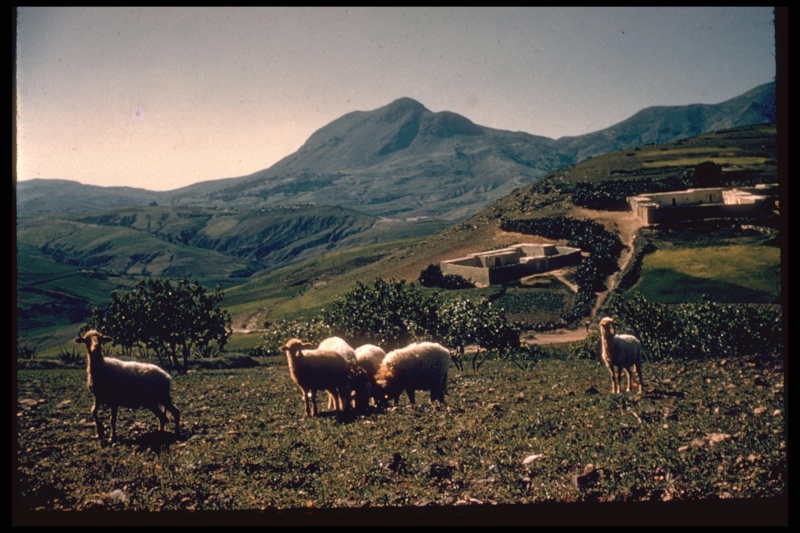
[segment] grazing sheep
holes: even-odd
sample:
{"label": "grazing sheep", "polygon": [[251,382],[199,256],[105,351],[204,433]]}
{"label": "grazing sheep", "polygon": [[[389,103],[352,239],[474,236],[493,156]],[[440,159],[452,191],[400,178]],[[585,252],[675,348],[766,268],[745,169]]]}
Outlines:
{"label": "grazing sheep", "polygon": [[[353,380],[358,381],[359,372],[354,372],[357,360],[355,351],[345,340],[339,337],[329,337],[320,342],[317,348],[318,350],[335,351],[345,358],[350,366],[350,372],[351,390]],[[335,398],[333,394],[328,391],[328,409],[333,409],[335,404]]]}
{"label": "grazing sheep", "polygon": [[[180,433],[180,413],[171,400],[170,389],[171,376],[156,365],[139,362],[129,362],[103,356],[102,344],[114,340],[95,330],[89,330],[81,337],[76,338],[74,342],[84,344],[87,348],[87,379],[88,387],[95,397],[91,412],[95,422],[98,438],[103,442],[105,434],[98,412],[98,407],[102,404],[111,408],[111,441],[117,441],[116,422],[119,406],[135,409],[143,407],[149,409],[158,417],[160,430],[163,432],[167,421],[166,410],[173,414],[176,434]],[[165,409],[161,410],[162,404]]]}
{"label": "grazing sheep", "polygon": [[306,416],[317,416],[316,391],[321,390],[326,390],[333,396],[336,411],[340,411],[347,408],[350,393],[348,380],[349,364],[338,352],[318,349],[314,350],[312,345],[295,338],[289,340],[283,348],[286,353],[289,367],[292,378],[302,391]]}
{"label": "grazing sheep", "polygon": [[627,378],[627,386],[626,393],[631,391],[631,367],[635,370],[638,376],[639,394],[643,392],[644,384],[642,374],[643,349],[640,340],[631,334],[615,334],[614,320],[608,316],[600,320],[599,325],[601,335],[602,359],[611,374],[612,394],[621,392],[620,380],[622,371],[625,371]]}
{"label": "grazing sheep", "polygon": [[386,354],[383,349],[375,345],[370,344],[366,344],[357,348],[355,351],[357,361],[356,366],[362,371],[354,373],[355,377],[351,383],[353,391],[354,407],[363,410],[368,406],[372,399],[374,404],[374,394],[376,390],[375,381],[375,377]]}
{"label": "grazing sheep", "polygon": [[329,351],[333,351],[338,353],[350,363],[355,364],[357,358],[355,351],[346,341],[339,337],[329,337],[319,343],[318,350]]}
{"label": "grazing sheep", "polygon": [[415,404],[415,390],[429,390],[432,402],[437,400],[443,403],[446,392],[450,354],[449,350],[439,344],[428,342],[412,343],[406,347],[391,351],[387,353],[376,376],[376,385],[383,402],[392,398],[397,406],[401,393],[405,390],[409,398],[410,403]]}

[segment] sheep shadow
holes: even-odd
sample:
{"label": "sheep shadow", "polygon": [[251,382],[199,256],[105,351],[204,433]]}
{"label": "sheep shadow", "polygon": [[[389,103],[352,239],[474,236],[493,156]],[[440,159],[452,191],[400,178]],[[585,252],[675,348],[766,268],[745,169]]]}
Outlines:
{"label": "sheep shadow", "polygon": [[315,418],[324,419],[329,419],[333,420],[337,423],[348,424],[367,418],[378,416],[386,410],[375,406],[370,406],[366,408],[352,408],[345,411],[335,411],[331,410],[318,412],[315,416]]}
{"label": "sheep shadow", "polygon": [[668,397],[678,398],[682,398],[686,397],[686,392],[684,391],[665,390],[653,388],[645,392],[645,397],[652,399],[664,399]]}
{"label": "sheep shadow", "polygon": [[182,435],[167,431],[154,430],[132,438],[119,438],[116,443],[110,443],[110,445],[127,446],[135,447],[141,452],[146,451],[150,451],[156,454],[168,451],[171,446],[184,439]]}

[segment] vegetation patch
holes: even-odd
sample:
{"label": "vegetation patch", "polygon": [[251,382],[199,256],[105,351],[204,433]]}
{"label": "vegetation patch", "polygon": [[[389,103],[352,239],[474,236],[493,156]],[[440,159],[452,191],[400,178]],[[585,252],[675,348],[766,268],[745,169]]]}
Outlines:
{"label": "vegetation patch", "polygon": [[671,159],[668,161],[662,160],[646,161],[641,164],[644,168],[672,166],[676,167],[691,166],[697,165],[707,161],[724,166],[741,166],[764,165],[773,161],[765,157],[743,157],[727,156],[723,157],[713,156],[703,156],[699,157],[694,157]]}
{"label": "vegetation patch", "polygon": [[737,303],[778,303],[781,290],[780,250],[774,247],[764,246],[759,247],[731,245],[694,248],[660,249],[643,257],[640,280],[630,290],[641,292],[651,300],[664,303],[697,302],[704,293],[710,295],[715,301]]}

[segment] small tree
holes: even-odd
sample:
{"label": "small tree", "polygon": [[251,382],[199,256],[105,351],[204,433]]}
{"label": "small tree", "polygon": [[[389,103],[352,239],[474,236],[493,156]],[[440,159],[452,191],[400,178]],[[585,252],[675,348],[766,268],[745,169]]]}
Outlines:
{"label": "small tree", "polygon": [[436,329],[436,303],[434,299],[402,281],[377,278],[371,286],[359,281],[352,290],[337,300],[323,312],[323,319],[332,329],[356,344],[373,343],[383,346],[388,350],[403,346],[426,335]]}
{"label": "small tree", "polygon": [[271,356],[278,356],[284,353],[282,348],[290,338],[297,338],[315,345],[324,339],[333,335],[330,326],[320,319],[308,321],[309,322],[280,320],[272,323],[268,325],[266,331],[262,334],[261,341],[258,347],[264,355]]}
{"label": "small tree", "polygon": [[463,358],[466,345],[476,345],[477,349],[472,358],[472,368],[476,372],[493,351],[504,355],[520,347],[520,333],[517,327],[507,322],[502,310],[492,306],[491,302],[484,298],[474,300],[455,298],[439,305],[438,310],[438,333],[447,345],[456,349]]}
{"label": "small tree", "polygon": [[419,280],[422,285],[426,287],[437,287],[453,290],[475,287],[473,283],[461,276],[453,274],[443,274],[440,265],[429,264],[425,269],[420,272]]}
{"label": "small tree", "polygon": [[[210,295],[198,281],[191,283],[185,279],[175,284],[166,279],[150,278],[138,283],[132,292],[120,295],[116,292],[112,293],[111,300],[104,310],[95,307],[83,330],[99,329],[114,339],[114,344],[130,349],[141,343],[160,357],[167,357],[175,368],[186,370],[189,356],[194,351],[204,355],[222,349],[230,336],[231,317],[227,311],[218,307],[225,295],[219,287]],[[182,366],[178,356],[182,356]],[[212,350],[212,343],[216,345]]]}

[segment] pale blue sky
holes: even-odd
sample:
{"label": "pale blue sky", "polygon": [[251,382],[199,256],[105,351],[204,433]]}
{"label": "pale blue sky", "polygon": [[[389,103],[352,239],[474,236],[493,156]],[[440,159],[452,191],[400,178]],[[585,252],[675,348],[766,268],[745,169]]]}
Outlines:
{"label": "pale blue sky", "polygon": [[584,134],[606,128],[651,105],[718,104],[775,78],[775,32],[773,7],[531,7],[511,8],[329,7],[193,8],[19,7],[17,22],[17,179],[60,178],[96,185],[120,185],[165,191],[200,181],[246,175],[266,168],[298,149],[318,129],[349,112],[377,109],[401,97],[413,97],[432,111],[453,111],[485,126],[556,138]]}

